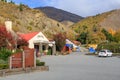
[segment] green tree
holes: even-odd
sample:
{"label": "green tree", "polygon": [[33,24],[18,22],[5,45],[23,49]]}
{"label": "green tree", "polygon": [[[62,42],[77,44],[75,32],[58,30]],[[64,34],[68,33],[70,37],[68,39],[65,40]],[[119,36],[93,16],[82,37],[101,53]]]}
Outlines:
{"label": "green tree", "polygon": [[20,11],[23,11],[23,5],[24,4],[20,3],[19,8]]}
{"label": "green tree", "polygon": [[115,41],[115,39],[107,30],[103,29],[102,28],[102,33],[105,35],[107,40],[111,42]]}
{"label": "green tree", "polygon": [[7,0],[4,0],[4,2],[7,2]]}
{"label": "green tree", "polygon": [[97,32],[98,30],[96,25],[93,25],[93,32]]}
{"label": "green tree", "polygon": [[115,36],[115,41],[119,43],[120,43],[120,32],[119,31],[115,33],[114,38]]}
{"label": "green tree", "polygon": [[86,25],[84,25],[82,26],[84,31],[88,28]]}
{"label": "green tree", "polygon": [[10,3],[14,4],[16,3],[11,0]]}
{"label": "green tree", "polygon": [[77,37],[77,41],[79,41],[83,44],[86,44],[87,34],[86,32],[82,32],[78,38]]}
{"label": "green tree", "polygon": [[7,0],[6,0],[2,0],[0,1],[7,2]]}

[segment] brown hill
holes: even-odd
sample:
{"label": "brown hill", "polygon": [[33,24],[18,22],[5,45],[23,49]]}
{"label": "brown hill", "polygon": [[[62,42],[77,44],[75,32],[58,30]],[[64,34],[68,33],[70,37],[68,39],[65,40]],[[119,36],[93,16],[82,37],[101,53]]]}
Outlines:
{"label": "brown hill", "polygon": [[58,9],[53,7],[46,6],[48,7],[38,7],[34,9],[38,9],[44,12],[48,17],[58,21],[61,22],[65,21],[69,21],[75,23],[83,19],[83,17],[77,15],[63,10],[62,9]]}
{"label": "brown hill", "polygon": [[3,24],[4,24],[4,22],[8,19],[12,21],[13,23],[13,30],[16,32],[22,32],[24,33],[38,31],[42,31],[47,37],[51,38],[53,34],[61,32],[66,32],[69,37],[73,38],[74,34],[74,33],[75,32],[70,29],[66,27],[60,23],[54,20],[47,17],[42,11],[38,10],[32,9],[26,6],[21,4],[22,5],[16,5],[11,3],[1,2],[0,0],[0,23]]}
{"label": "brown hill", "polygon": [[90,31],[91,31],[95,28],[104,28],[109,31],[110,30],[114,30],[112,31],[116,30],[115,31],[120,29],[120,19],[119,21],[120,17],[120,9],[116,10],[114,10],[100,14],[96,15],[97,16],[92,16],[88,17],[73,25],[72,27],[75,31],[79,33],[83,31],[86,26],[89,32]]}

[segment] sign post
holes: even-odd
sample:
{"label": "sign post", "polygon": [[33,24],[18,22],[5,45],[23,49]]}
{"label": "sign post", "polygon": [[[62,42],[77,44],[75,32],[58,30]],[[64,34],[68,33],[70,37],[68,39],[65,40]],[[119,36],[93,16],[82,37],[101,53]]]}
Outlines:
{"label": "sign post", "polygon": [[10,69],[19,68],[23,68],[24,69],[30,67],[36,67],[36,55],[34,51],[34,49],[31,49],[27,47],[24,47],[23,52],[13,54],[10,58],[9,63],[9,67]]}

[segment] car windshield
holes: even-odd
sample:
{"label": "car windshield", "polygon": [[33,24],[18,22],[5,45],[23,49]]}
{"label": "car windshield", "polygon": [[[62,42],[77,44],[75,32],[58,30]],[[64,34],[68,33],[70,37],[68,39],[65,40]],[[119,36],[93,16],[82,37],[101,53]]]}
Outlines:
{"label": "car windshield", "polygon": [[99,52],[106,52],[103,50],[101,51]]}

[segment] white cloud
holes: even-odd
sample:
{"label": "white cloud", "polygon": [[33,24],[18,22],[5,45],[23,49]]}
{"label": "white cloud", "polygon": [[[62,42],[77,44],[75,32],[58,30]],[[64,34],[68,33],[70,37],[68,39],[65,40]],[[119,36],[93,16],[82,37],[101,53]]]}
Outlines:
{"label": "white cloud", "polygon": [[88,16],[93,15],[107,11],[115,9],[120,8],[120,0],[42,0],[45,1],[46,5],[51,6],[53,6],[61,9],[66,10],[79,15],[84,16]]}
{"label": "white cloud", "polygon": [[73,13],[77,14],[81,16],[89,16],[104,12],[109,11],[111,10],[120,8],[120,0],[17,0],[15,1],[19,1],[23,2],[22,1],[26,3],[27,4],[32,7],[47,6],[54,6],[54,7],[62,9]]}

